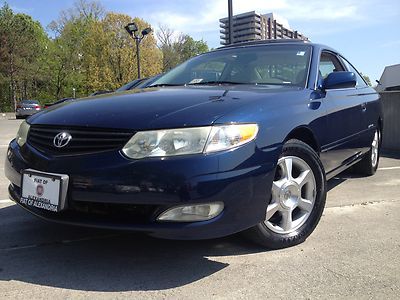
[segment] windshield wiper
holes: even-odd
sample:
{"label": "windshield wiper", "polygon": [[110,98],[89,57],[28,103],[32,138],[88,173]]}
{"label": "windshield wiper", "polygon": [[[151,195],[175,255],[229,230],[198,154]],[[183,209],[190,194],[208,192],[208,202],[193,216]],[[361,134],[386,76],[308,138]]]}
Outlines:
{"label": "windshield wiper", "polygon": [[149,88],[154,87],[161,87],[176,86],[183,86],[183,84],[175,84],[164,83],[160,84],[150,85],[148,86]]}
{"label": "windshield wiper", "polygon": [[154,87],[159,87],[178,86],[182,86],[201,85],[218,85],[227,84],[232,85],[247,84],[251,84],[249,83],[238,82],[226,81],[203,81],[205,82],[201,82],[182,84],[171,84],[167,83],[151,85],[148,86],[149,88]]}
{"label": "windshield wiper", "polygon": [[227,84],[234,85],[245,84],[249,84],[247,83],[240,82],[224,81],[201,81],[203,82],[189,83],[186,85],[212,85]]}

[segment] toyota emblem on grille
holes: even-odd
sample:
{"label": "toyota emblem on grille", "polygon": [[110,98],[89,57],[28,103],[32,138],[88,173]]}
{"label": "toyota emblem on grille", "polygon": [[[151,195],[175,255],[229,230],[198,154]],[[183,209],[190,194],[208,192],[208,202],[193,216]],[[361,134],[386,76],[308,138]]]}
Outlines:
{"label": "toyota emblem on grille", "polygon": [[58,148],[62,148],[66,146],[70,141],[72,138],[72,137],[69,133],[65,132],[59,132],[54,138],[53,142],[54,146]]}

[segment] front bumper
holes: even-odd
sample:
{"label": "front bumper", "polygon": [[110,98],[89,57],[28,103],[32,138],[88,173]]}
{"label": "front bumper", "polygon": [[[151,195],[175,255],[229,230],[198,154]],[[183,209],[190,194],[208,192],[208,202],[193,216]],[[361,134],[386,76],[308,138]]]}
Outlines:
{"label": "front bumper", "polygon": [[[9,188],[10,198],[32,213],[45,219],[62,223],[94,227],[142,231],[157,237],[180,239],[204,239],[224,236],[244,230],[264,220],[277,160],[281,149],[277,147],[260,150],[252,143],[245,145],[234,150],[210,155],[197,155],[167,158],[163,159],[157,158],[134,161],[127,159],[118,151],[113,151],[82,156],[48,157],[27,144],[21,148],[12,140],[8,150],[5,166],[6,177],[12,182]],[[39,171],[69,175],[70,181],[67,193],[67,207],[63,212],[55,213],[19,204],[21,193],[21,172],[29,168]],[[159,214],[169,208],[180,205],[215,202],[221,200],[224,204],[224,211],[215,218],[207,221],[185,223],[157,222],[156,219]]]}

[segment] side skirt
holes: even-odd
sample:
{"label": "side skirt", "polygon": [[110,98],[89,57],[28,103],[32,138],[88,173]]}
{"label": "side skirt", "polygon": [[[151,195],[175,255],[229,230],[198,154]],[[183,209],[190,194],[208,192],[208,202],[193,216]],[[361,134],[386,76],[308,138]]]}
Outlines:
{"label": "side skirt", "polygon": [[327,180],[331,179],[340,173],[344,171],[352,166],[357,163],[361,161],[363,158],[368,152],[364,153],[362,153],[360,152],[349,160],[350,161],[346,162],[337,168],[331,171],[326,174],[326,178]]}

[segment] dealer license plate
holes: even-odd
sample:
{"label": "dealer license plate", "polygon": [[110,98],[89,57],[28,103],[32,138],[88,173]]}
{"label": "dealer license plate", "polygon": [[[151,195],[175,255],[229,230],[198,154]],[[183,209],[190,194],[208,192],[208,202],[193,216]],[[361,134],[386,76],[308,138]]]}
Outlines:
{"label": "dealer license plate", "polygon": [[58,212],[65,207],[65,203],[66,191],[68,183],[68,176],[61,174],[44,173],[29,169],[22,172],[22,195],[20,203],[29,206],[54,212]]}

